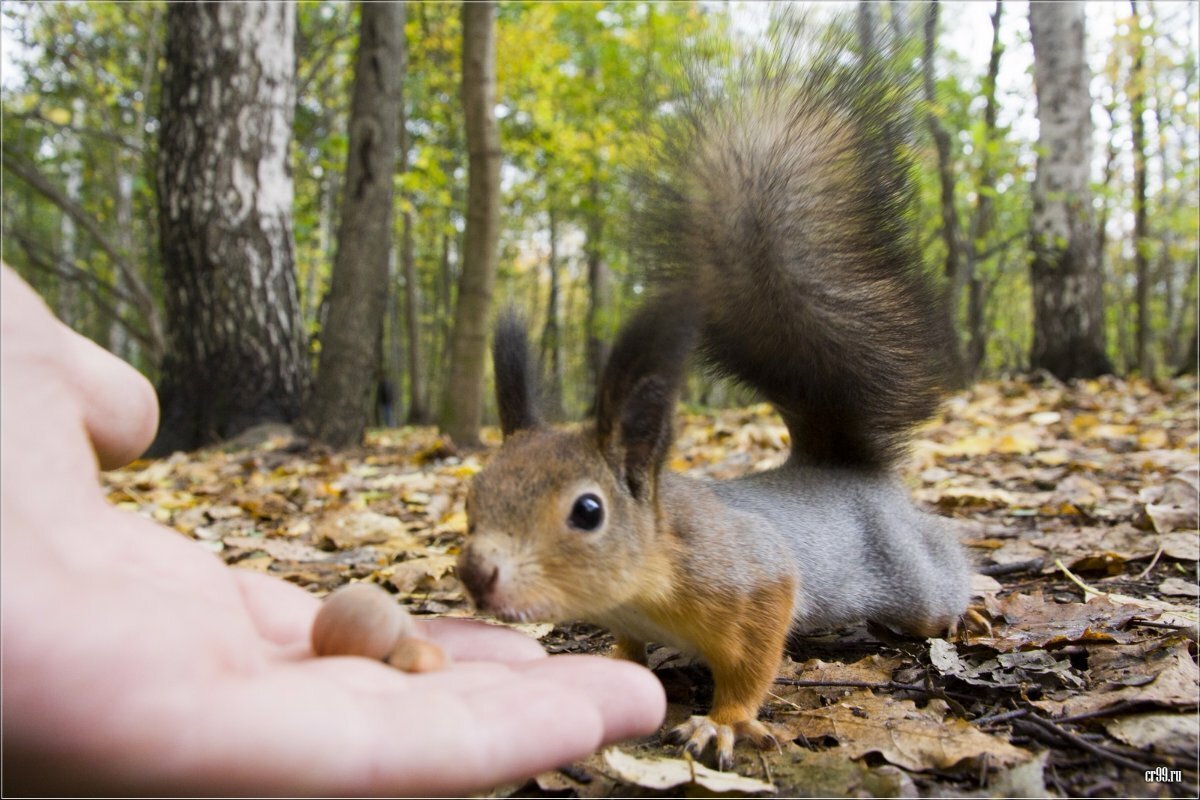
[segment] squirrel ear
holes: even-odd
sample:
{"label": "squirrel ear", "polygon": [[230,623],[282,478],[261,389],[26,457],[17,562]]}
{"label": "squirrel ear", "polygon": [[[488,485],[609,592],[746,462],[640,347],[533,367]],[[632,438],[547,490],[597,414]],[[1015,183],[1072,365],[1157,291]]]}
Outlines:
{"label": "squirrel ear", "polygon": [[648,300],[624,327],[614,345],[599,386],[596,404],[596,442],[615,471],[638,499],[647,500],[653,491],[657,476],[673,438],[672,426],[676,400],[696,334],[695,304],[685,292],[676,292]]}
{"label": "squirrel ear", "polygon": [[506,439],[518,430],[536,428],[541,424],[536,405],[536,390],[524,322],[512,307],[502,310],[495,327],[492,350],[496,398],[502,433]]}

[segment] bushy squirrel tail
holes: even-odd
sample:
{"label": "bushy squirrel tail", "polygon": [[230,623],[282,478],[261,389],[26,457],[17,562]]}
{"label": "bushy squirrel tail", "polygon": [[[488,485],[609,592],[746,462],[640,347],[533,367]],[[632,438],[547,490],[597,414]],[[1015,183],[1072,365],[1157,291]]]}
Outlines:
{"label": "bushy squirrel tail", "polygon": [[646,187],[640,234],[660,284],[694,295],[702,320],[701,355],[710,366],[753,387],[778,408],[791,433],[793,459],[809,463],[863,467],[886,467],[903,452],[912,428],[935,413],[946,372],[950,330],[939,295],[930,284],[913,238],[913,185],[907,153],[916,103],[915,78],[894,67],[891,53],[859,54],[850,29],[816,32],[802,17],[776,19],[772,46],[739,60],[725,73],[694,62],[680,112],[663,132],[663,158]]}

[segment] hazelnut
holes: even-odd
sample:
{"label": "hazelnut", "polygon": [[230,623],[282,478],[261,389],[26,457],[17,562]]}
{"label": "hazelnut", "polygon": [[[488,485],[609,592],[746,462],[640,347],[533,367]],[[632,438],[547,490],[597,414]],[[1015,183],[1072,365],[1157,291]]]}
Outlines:
{"label": "hazelnut", "polygon": [[407,611],[397,604],[387,592],[373,584],[357,583],[339,588],[326,597],[314,621],[311,639],[313,651],[319,656],[342,655],[355,655],[381,660],[387,657],[398,639],[411,633],[413,626]]}
{"label": "hazelnut", "polygon": [[410,636],[402,636],[396,642],[387,657],[387,664],[410,673],[420,673],[441,670],[448,665],[449,658],[439,646],[426,640]]}

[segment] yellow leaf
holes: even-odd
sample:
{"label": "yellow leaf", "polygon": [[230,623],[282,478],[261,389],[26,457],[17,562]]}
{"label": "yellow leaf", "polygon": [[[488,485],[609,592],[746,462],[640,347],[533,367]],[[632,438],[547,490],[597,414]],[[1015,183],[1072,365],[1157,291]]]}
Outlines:
{"label": "yellow leaf", "polygon": [[1067,453],[1061,449],[1056,449],[1041,451],[1035,454],[1034,458],[1040,463],[1049,466],[1061,466],[1069,461],[1069,457]]}
{"label": "yellow leaf", "polygon": [[54,124],[62,126],[70,124],[72,118],[72,114],[68,109],[62,108],[54,108],[44,111],[43,116]]}
{"label": "yellow leaf", "polygon": [[1001,453],[1012,454],[1026,454],[1034,452],[1038,449],[1038,444],[1036,440],[1030,437],[1017,434],[1006,434],[1001,437],[996,446],[997,451]]}
{"label": "yellow leaf", "polygon": [[1138,442],[1140,446],[1146,449],[1157,449],[1169,447],[1169,439],[1166,430],[1159,428],[1143,431],[1138,437]]}

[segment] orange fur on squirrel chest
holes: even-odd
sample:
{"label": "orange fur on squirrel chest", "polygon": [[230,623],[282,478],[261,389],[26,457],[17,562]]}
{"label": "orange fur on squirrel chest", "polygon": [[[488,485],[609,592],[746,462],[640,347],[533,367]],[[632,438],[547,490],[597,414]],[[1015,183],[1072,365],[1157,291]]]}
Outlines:
{"label": "orange fur on squirrel chest", "polygon": [[702,655],[712,671],[715,683],[713,708],[709,716],[718,724],[728,724],[755,718],[769,686],[776,674],[790,628],[795,582],[789,579],[782,579],[746,593],[712,587],[703,594],[682,592],[669,596],[664,602],[643,606],[644,610],[654,623],[690,644]]}

